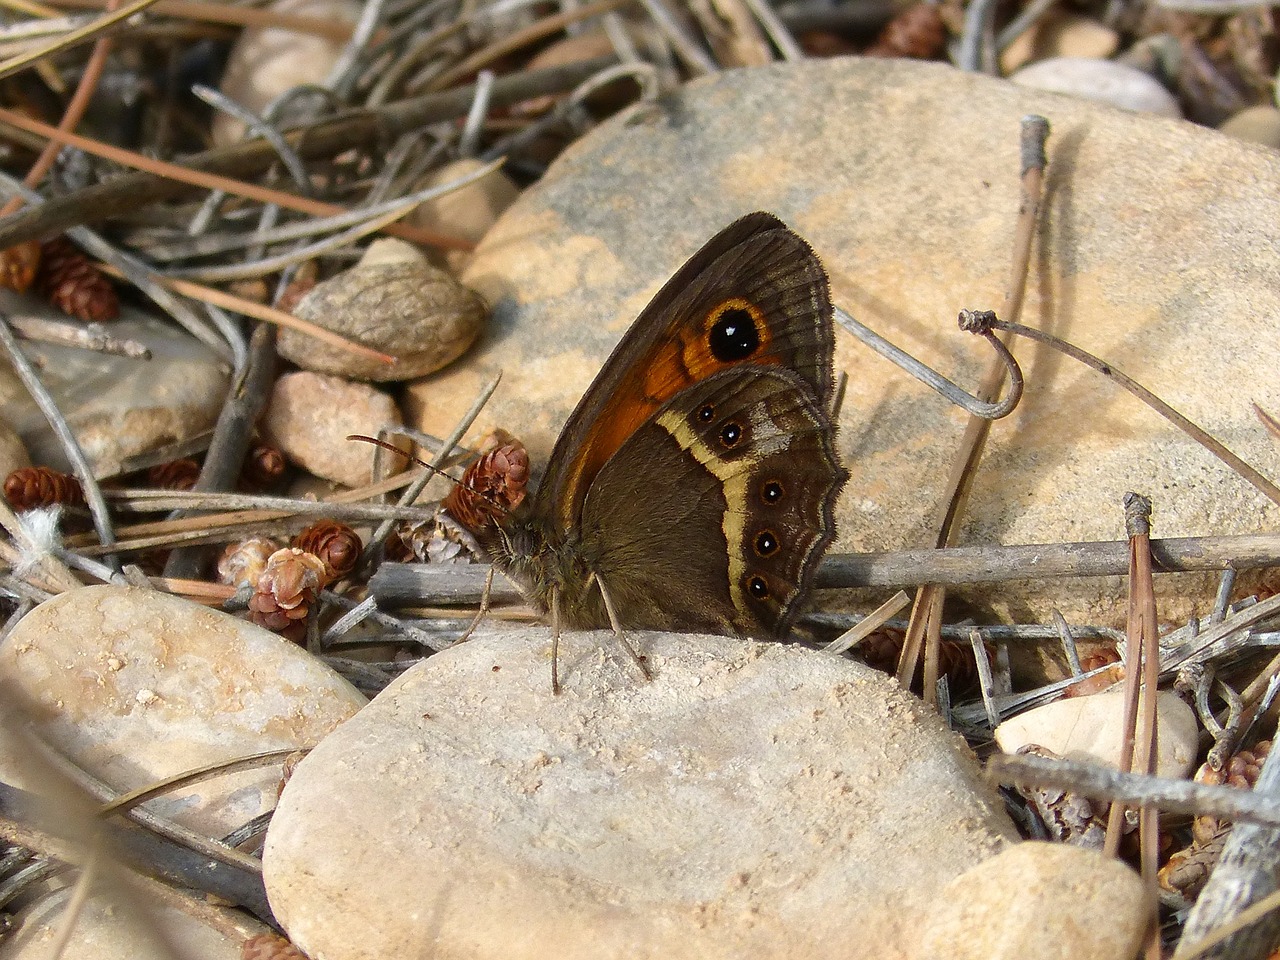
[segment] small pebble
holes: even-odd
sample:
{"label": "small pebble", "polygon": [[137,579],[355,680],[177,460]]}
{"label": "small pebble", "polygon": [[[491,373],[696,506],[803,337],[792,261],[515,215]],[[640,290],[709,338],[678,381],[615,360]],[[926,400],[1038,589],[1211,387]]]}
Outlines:
{"label": "small pebble", "polygon": [[[374,445],[345,439],[352,434],[376,437],[382,428],[402,426],[403,420],[393,399],[372,386],[310,371],[296,371],[281,376],[275,383],[262,424],[265,439],[282,450],[288,459],[319,477],[352,488],[373,482]],[[384,450],[380,459],[391,473],[401,472],[407,465],[403,459]],[[408,441],[397,441],[402,449],[409,450]]]}
{"label": "small pebble", "polygon": [[547,628],[483,634],[412,667],[298,765],[281,797],[264,850],[264,878],[275,914],[298,947],[325,960],[417,956],[428,942],[433,956],[493,960],[609,960],[649,956],[668,960],[811,957],[882,960],[901,954],[884,948],[910,940],[941,885],[1011,842],[1011,824],[962,741],[893,681],[860,664],[797,647],[717,637],[630,633],[655,676],[646,682],[609,632],[565,634],[560,647],[561,697],[550,694]]}
{"label": "small pebble", "polygon": [[[1005,753],[1016,753],[1023,745],[1038,744],[1068,759],[1094,761],[1118,768],[1123,737],[1124,691],[1116,689],[1092,695],[1056,701],[1024,712],[1001,723],[995,730],[995,740]],[[1157,697],[1156,709],[1158,736],[1157,775],[1178,778],[1187,776],[1194,766],[1198,745],[1198,724],[1193,710],[1172,691],[1160,691]]]}
{"label": "small pebble", "polygon": [[375,241],[356,265],[312,287],[293,308],[293,315],[396,358],[393,365],[327,344],[296,330],[281,329],[277,342],[279,353],[305,369],[373,382],[403,381],[434,372],[460,356],[478,336],[488,311],[482,298],[445,271],[432,265],[415,246],[392,237]]}
{"label": "small pebble", "polygon": [[1058,9],[1053,9],[1017,38],[1000,55],[1000,67],[1005,74],[1012,73],[1031,62],[1057,57],[1080,57],[1102,59],[1110,58],[1119,48],[1119,36],[1115,31],[1092,18]]}
{"label": "small pebble", "polygon": [[1010,81],[1021,86],[1076,96],[1130,110],[1174,118],[1182,117],[1181,109],[1173,95],[1148,74],[1116,62],[1094,58],[1059,57],[1037,62],[1023,68],[1009,77]]}
{"label": "small pebble", "polygon": [[[364,697],[315,657],[271,633],[221,611],[150,589],[101,585],[74,589],[40,604],[19,621],[0,648],[0,678],[9,694],[29,703],[35,731],[80,766],[122,793],[198,767],[270,750],[297,748],[316,743],[364,704]],[[273,807],[281,770],[278,764],[206,780],[163,794],[147,808],[209,836],[222,836]],[[0,779],[19,785],[30,783],[28,763],[15,740],[0,744]]]}
{"label": "small pebble", "polygon": [[1219,128],[1221,132],[1245,141],[1275,148],[1280,148],[1280,109],[1267,105],[1259,105],[1246,108],[1226,120]]}
{"label": "small pebble", "polygon": [[[291,29],[249,27],[243,30],[228,55],[220,89],[223,94],[259,115],[281,94],[296,86],[312,84],[325,87],[328,75],[345,48],[347,42]],[[276,0],[266,6],[272,11],[354,25],[359,18],[362,4],[354,0]],[[225,147],[245,136],[245,124],[223,111],[215,111],[212,128],[214,144]]]}
{"label": "small pebble", "polygon": [[[499,169],[463,188],[422,203],[409,214],[409,221],[419,227],[478,242],[519,195],[519,189],[503,171]],[[464,158],[452,162],[433,172],[415,186],[415,190],[442,185],[473,173],[486,164],[471,158]]]}
{"label": "small pebble", "polygon": [[1148,922],[1142,881],[1128,866],[1097,852],[1061,844],[1028,842],[1018,844],[966,871],[942,889],[922,918],[923,932],[912,956],[913,960],[1028,960],[1131,960],[1137,955]]}

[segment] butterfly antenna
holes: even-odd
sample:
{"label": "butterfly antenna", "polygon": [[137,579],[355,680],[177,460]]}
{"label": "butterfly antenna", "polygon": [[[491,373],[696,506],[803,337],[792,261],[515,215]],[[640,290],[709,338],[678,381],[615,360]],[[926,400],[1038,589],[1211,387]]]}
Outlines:
{"label": "butterfly antenna", "polygon": [[645,680],[652,681],[652,675],[646,663],[628,640],[617,616],[611,598],[602,581],[594,571],[590,575],[588,582],[588,589],[593,581],[599,588],[609,621],[618,642],[630,656],[642,674]]}
{"label": "butterfly antenna", "polygon": [[464,479],[458,478],[410,453],[383,440],[363,435],[347,435],[345,439],[351,441],[363,441],[385,449],[415,462],[434,474],[440,476],[469,491],[486,502],[491,507],[505,516],[511,516],[512,511],[497,502],[485,493],[469,484]]}

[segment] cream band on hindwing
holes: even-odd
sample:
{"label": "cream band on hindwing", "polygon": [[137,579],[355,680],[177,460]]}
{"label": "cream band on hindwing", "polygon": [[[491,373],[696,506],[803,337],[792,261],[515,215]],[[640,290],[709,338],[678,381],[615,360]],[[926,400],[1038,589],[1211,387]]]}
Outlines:
{"label": "cream band on hindwing", "polygon": [[[656,423],[671,436],[684,451],[690,454],[721,483],[726,503],[725,511],[721,526],[729,547],[745,543],[745,529],[748,513],[748,486],[751,470],[727,461],[709,446],[681,413],[674,409],[668,409],[656,418]],[[757,403],[746,412],[746,419],[752,432],[752,446],[766,456],[787,451],[792,439],[790,432],[780,428],[763,403]],[[746,572],[746,551],[730,549],[728,553],[728,585],[733,606],[744,616],[752,616],[742,586]]]}

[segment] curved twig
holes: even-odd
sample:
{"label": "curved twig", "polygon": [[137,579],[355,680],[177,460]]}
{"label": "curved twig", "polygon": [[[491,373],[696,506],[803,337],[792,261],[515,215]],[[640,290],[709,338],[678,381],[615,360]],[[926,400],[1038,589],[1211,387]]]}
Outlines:
{"label": "curved twig", "polygon": [[986,402],[967,392],[939,373],[908,354],[855,319],[837,305],[834,316],[842,327],[872,349],[974,416],[989,420],[995,420],[1007,416],[1016,408],[1023,392],[1023,375],[1016,360],[1000,340],[987,330],[966,328],[964,320],[967,311],[961,313],[961,328],[984,337],[990,343],[1008,372],[1010,382],[1008,391],[1004,399],[996,403]]}

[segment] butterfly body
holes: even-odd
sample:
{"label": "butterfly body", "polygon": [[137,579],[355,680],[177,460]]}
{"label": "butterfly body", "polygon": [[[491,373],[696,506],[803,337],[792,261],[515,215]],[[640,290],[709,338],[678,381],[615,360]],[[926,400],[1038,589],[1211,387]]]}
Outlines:
{"label": "butterfly body", "polygon": [[831,410],[833,334],[826,274],[808,245],[769,213],[744,217],[719,233],[673,276],[627,332],[565,425],[536,494],[481,538],[496,566],[521,585],[530,601],[572,629],[610,626],[609,604],[621,628],[708,632],[770,638],[784,636],[809,588],[822,554],[834,538],[833,505],[847,477],[836,452]]}

